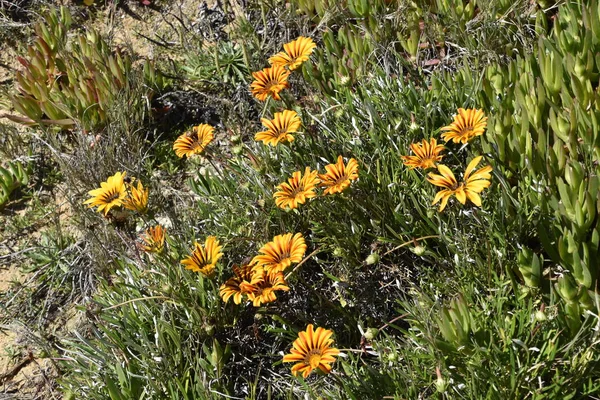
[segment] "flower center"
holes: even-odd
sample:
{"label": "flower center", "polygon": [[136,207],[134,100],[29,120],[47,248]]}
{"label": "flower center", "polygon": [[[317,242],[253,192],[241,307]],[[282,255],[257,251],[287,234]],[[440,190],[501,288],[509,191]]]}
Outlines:
{"label": "flower center", "polygon": [[349,178],[347,174],[345,172],[344,174],[339,177],[339,178],[334,181],[334,186],[342,185],[343,184],[349,180]]}
{"label": "flower center", "polygon": [[436,161],[435,157],[427,157],[429,158],[424,158],[422,161],[422,167],[425,168],[430,168],[434,166],[435,166],[435,161]]}
{"label": "flower center", "polygon": [[294,187],[291,193],[291,197],[295,197],[294,198],[299,194],[305,191],[305,190],[303,185],[299,185],[295,187]]}
{"label": "flower center", "polygon": [[321,361],[322,354],[321,349],[311,349],[307,354],[304,359],[304,363],[311,366],[311,368],[317,368]]}
{"label": "flower center", "polygon": [[106,203],[111,203],[116,200],[120,197],[120,193],[119,192],[115,192],[110,194],[106,197]]}
{"label": "flower center", "polygon": [[279,82],[275,80],[269,80],[265,85],[265,90],[268,91],[272,91],[272,88],[278,84]]}

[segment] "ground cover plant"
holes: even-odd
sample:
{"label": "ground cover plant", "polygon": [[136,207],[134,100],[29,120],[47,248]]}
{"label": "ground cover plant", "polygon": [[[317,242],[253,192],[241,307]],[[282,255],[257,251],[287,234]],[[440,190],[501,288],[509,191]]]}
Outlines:
{"label": "ground cover plant", "polygon": [[[14,339],[5,349],[6,366],[0,377],[5,392],[44,398],[89,399],[213,399],[596,398],[600,392],[598,257],[600,243],[598,189],[600,96],[600,3],[577,1],[442,0],[415,2],[396,0],[199,2],[130,1],[79,1],[65,6],[39,2],[0,7],[4,19],[24,24],[28,40],[19,46],[2,36],[3,45],[20,56],[2,88],[0,199],[3,220],[0,261],[6,271],[20,271],[12,283],[1,287],[3,332]],[[26,368],[34,367],[41,379],[24,378]],[[135,31],[135,42],[116,33]]]}

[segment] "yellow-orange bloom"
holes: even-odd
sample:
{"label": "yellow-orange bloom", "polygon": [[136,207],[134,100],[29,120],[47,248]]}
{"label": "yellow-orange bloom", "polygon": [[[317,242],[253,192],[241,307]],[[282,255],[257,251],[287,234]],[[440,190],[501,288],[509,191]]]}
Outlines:
{"label": "yellow-orange bloom", "polygon": [[269,63],[274,66],[276,65],[289,68],[289,70],[294,70],[301,66],[302,63],[309,59],[316,45],[311,38],[300,36],[297,39],[283,45],[284,49],[284,52],[280,52],[269,58]]}
{"label": "yellow-orange bloom", "polygon": [[485,166],[478,170],[472,173],[474,169],[479,163],[483,157],[482,156],[478,156],[471,161],[466,168],[463,180],[462,191],[456,193],[457,199],[463,204],[465,204],[467,198],[474,204],[479,207],[481,206],[481,198],[479,195],[483,190],[491,185],[490,181],[492,168],[491,166]]}
{"label": "yellow-orange bloom", "polygon": [[253,73],[252,74],[255,80],[250,85],[252,95],[261,101],[265,101],[269,95],[276,100],[280,100],[279,94],[281,91],[289,86],[288,79],[290,73],[286,69],[279,65],[276,65]]}
{"label": "yellow-orange bloom", "polygon": [[296,376],[301,373],[304,378],[307,378],[310,373],[315,369],[319,369],[326,374],[331,371],[331,364],[336,361],[335,356],[339,355],[340,351],[336,348],[332,347],[333,339],[331,339],[333,331],[318,327],[314,330],[313,325],[309,324],[306,330],[299,333],[298,337],[293,343],[293,347],[288,354],[283,357],[283,362],[293,362],[297,363],[291,369],[293,375]]}
{"label": "yellow-orange bloom", "polygon": [[208,277],[212,277],[218,260],[222,257],[223,253],[221,252],[222,246],[219,245],[219,241],[213,236],[208,236],[205,241],[204,247],[196,241],[194,244],[195,248],[190,256],[181,261],[181,264],[185,265],[185,268],[195,272],[199,272]]}
{"label": "yellow-orange bloom", "polygon": [[461,143],[465,144],[470,140],[475,137],[483,134],[487,125],[487,117],[484,116],[483,110],[471,109],[466,110],[462,108],[458,108],[458,113],[451,124],[440,129],[443,131],[447,131],[442,134],[442,139],[447,142],[451,140],[455,143]]}
{"label": "yellow-orange bloom", "polygon": [[319,180],[317,171],[311,171],[309,167],[305,167],[304,177],[300,171],[294,172],[291,178],[289,178],[287,183],[284,182],[277,186],[278,191],[274,193],[275,202],[278,207],[284,209],[288,206],[291,210],[297,208],[300,204],[304,204],[306,200],[316,196],[315,190],[320,181]]}
{"label": "yellow-orange bloom", "polygon": [[97,211],[100,212],[104,211],[104,215],[107,215],[111,208],[122,206],[127,196],[127,192],[124,180],[127,172],[117,172],[116,174],[108,178],[107,181],[101,183],[101,187],[90,191],[87,193],[92,197],[84,202],[84,204],[88,204],[89,207],[98,207]]}
{"label": "yellow-orange bloom", "polygon": [[405,165],[412,169],[417,168],[425,169],[434,167],[438,161],[441,161],[443,156],[440,154],[444,149],[444,145],[438,145],[436,139],[433,137],[430,141],[424,140],[420,143],[412,143],[410,146],[415,156],[402,156]]}
{"label": "yellow-orange bloom", "polygon": [[292,233],[275,236],[272,241],[264,245],[259,251],[260,255],[255,256],[252,260],[250,264],[254,266],[257,270],[264,268],[270,274],[275,274],[283,271],[293,263],[297,263],[301,261],[306,251],[307,247],[303,236],[300,232],[292,236]]}
{"label": "yellow-orange bloom", "polygon": [[477,171],[472,174],[473,170],[481,160],[483,156],[479,156],[472,160],[468,165],[464,175],[464,182],[459,184],[451,170],[447,167],[443,165],[438,165],[438,170],[441,175],[429,173],[427,180],[434,185],[445,188],[437,193],[432,204],[435,204],[441,200],[439,211],[443,211],[450,197],[454,195],[461,204],[465,204],[467,199],[471,200],[476,206],[481,206],[481,199],[479,194],[484,189],[490,186],[490,182],[492,167],[486,166]]}
{"label": "yellow-orange bloom", "polygon": [[147,210],[149,190],[143,187],[142,183],[138,179],[137,187],[133,185],[133,182],[127,185],[128,191],[129,191],[128,196],[125,200],[123,205],[127,209],[144,214]]}
{"label": "yellow-orange bloom", "polygon": [[289,291],[289,288],[282,272],[278,272],[273,274],[268,273],[262,268],[257,269],[253,269],[253,274],[250,282],[244,281],[240,284],[240,288],[247,294],[249,300],[253,302],[253,306],[258,307],[265,303],[269,303],[275,301],[277,298],[275,294],[276,291]]}
{"label": "yellow-orange bloom", "polygon": [[144,251],[150,253],[160,253],[164,250],[165,234],[165,229],[160,225],[156,225],[156,226],[148,228],[143,236],[140,236],[143,242],[138,245]]}
{"label": "yellow-orange bloom", "polygon": [[332,194],[339,193],[349,186],[352,180],[358,179],[358,162],[353,157],[349,160],[347,165],[344,164],[342,156],[339,155],[336,164],[330,164],[324,167],[328,173],[319,175],[321,182],[320,186],[325,188],[324,194]]}
{"label": "yellow-orange bloom", "polygon": [[282,112],[276,112],[273,119],[261,118],[262,124],[267,127],[266,131],[258,132],[255,136],[255,141],[262,141],[266,145],[276,146],[279,143],[293,142],[295,138],[292,134],[297,132],[301,125],[301,119],[295,111],[289,110],[285,110]]}
{"label": "yellow-orange bloom", "polygon": [[206,147],[214,138],[214,127],[207,124],[200,124],[189,131],[178,137],[174,143],[173,148],[177,156],[181,158],[185,156],[190,157],[193,155],[202,153]]}
{"label": "yellow-orange bloom", "polygon": [[233,268],[234,276],[227,280],[220,288],[220,295],[226,304],[232,296],[235,304],[240,304],[242,300],[242,296],[249,293],[242,287],[242,283],[250,284],[253,276],[253,271],[251,265],[244,265],[240,267],[234,266]]}

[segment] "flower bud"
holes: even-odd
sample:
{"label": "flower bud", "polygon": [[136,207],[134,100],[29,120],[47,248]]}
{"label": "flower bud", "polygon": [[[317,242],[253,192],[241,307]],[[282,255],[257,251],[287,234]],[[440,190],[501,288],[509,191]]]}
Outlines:
{"label": "flower bud", "polygon": [[376,336],[378,333],[378,329],[376,328],[371,328],[373,327],[369,328],[368,328],[364,334],[365,339],[369,341],[373,340]]}
{"label": "flower bud", "polygon": [[425,253],[426,249],[424,246],[418,245],[410,249],[410,251],[412,251],[415,255],[420,256],[421,256]]}
{"label": "flower bud", "polygon": [[438,392],[439,393],[443,393],[445,392],[448,385],[448,381],[445,379],[441,377],[438,377],[435,383],[436,389]]}
{"label": "flower bud", "polygon": [[366,262],[367,265],[372,265],[378,263],[380,259],[380,257],[378,253],[372,253],[367,257]]}
{"label": "flower bud", "polygon": [[542,322],[547,320],[547,316],[546,315],[543,311],[539,310],[535,313],[535,320],[539,322]]}
{"label": "flower bud", "polygon": [[232,150],[234,154],[239,155],[243,152],[243,146],[234,146]]}

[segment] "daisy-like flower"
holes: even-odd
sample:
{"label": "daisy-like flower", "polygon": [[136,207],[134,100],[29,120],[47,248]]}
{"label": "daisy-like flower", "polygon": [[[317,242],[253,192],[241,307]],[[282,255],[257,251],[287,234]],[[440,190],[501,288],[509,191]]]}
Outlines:
{"label": "daisy-like flower", "polygon": [[139,244],[139,248],[144,251],[150,253],[154,253],[158,254],[162,252],[164,248],[165,236],[165,229],[161,225],[157,225],[153,227],[149,227],[145,232],[144,235],[140,236],[142,243]]}
{"label": "daisy-like flower", "polygon": [[211,277],[213,274],[218,260],[222,257],[223,253],[221,252],[222,246],[219,245],[219,241],[213,236],[208,236],[205,241],[204,247],[197,242],[193,243],[195,247],[191,255],[181,261],[181,264],[185,265],[185,268],[196,272],[200,272],[207,277]]}
{"label": "daisy-like flower", "polygon": [[283,271],[293,263],[297,263],[301,261],[306,251],[307,247],[303,236],[300,232],[293,235],[291,233],[275,236],[272,241],[264,245],[259,251],[260,255],[255,256],[250,263],[257,270],[264,269],[270,274],[275,274]]}
{"label": "daisy-like flower", "polygon": [[227,280],[220,288],[220,295],[226,304],[232,296],[235,304],[240,304],[242,300],[242,296],[249,293],[244,289],[248,289],[248,286],[242,287],[242,283],[251,284],[253,273],[251,265],[244,265],[240,267],[234,266],[233,268],[234,276]]}
{"label": "daisy-like flower", "polygon": [[487,117],[484,116],[483,110],[471,109],[466,110],[462,108],[458,108],[458,113],[454,118],[453,123],[440,129],[443,131],[447,131],[442,134],[442,139],[447,142],[451,140],[455,143],[461,143],[465,144],[470,140],[476,136],[482,135],[487,125]]}
{"label": "daisy-like flower", "polygon": [[420,143],[412,143],[410,146],[415,156],[402,156],[405,165],[411,168],[409,169],[420,168],[425,169],[434,167],[443,157],[440,153],[444,150],[444,146],[437,144],[437,139],[433,138],[430,141],[424,140]]}
{"label": "daisy-like flower", "polygon": [[437,192],[437,193],[432,204],[435,204],[441,200],[441,204],[439,210],[440,212],[444,210],[450,197],[456,194],[459,187],[459,185],[454,175],[450,169],[444,165],[438,165],[438,170],[441,175],[429,173],[427,180],[434,185],[439,187],[443,187],[444,189]]}
{"label": "daisy-like flower", "polygon": [[288,78],[290,73],[280,65],[275,65],[253,73],[252,74],[255,80],[250,85],[252,95],[261,101],[265,101],[269,95],[276,100],[280,100],[279,93],[285,88],[289,87]]}
{"label": "daisy-like flower", "polygon": [[87,193],[92,197],[83,203],[86,204],[91,208],[97,206],[97,211],[100,212],[104,211],[105,217],[112,208],[122,206],[127,196],[127,192],[124,180],[127,172],[117,172],[116,174],[108,178],[107,181],[101,183],[101,187],[90,191]]}
{"label": "daisy-like flower", "polygon": [[200,124],[189,131],[178,137],[174,143],[173,148],[177,156],[181,158],[185,156],[190,157],[193,155],[202,153],[206,147],[214,138],[214,127],[207,124]]}
{"label": "daisy-like flower", "polygon": [[358,162],[353,157],[349,160],[347,165],[344,164],[342,156],[339,155],[336,164],[330,164],[324,167],[328,172],[325,174],[318,174],[321,181],[320,187],[325,187],[324,194],[332,194],[339,193],[349,186],[352,180],[356,180],[358,177]]}
{"label": "daisy-like flower", "polygon": [[262,141],[266,145],[276,146],[279,143],[293,142],[295,138],[292,134],[297,132],[301,125],[301,119],[295,111],[289,110],[285,110],[282,112],[276,112],[273,119],[261,118],[262,124],[267,127],[267,131],[258,132],[255,136],[255,141]]}
{"label": "daisy-like flower", "polygon": [[261,269],[254,269],[251,281],[250,282],[244,281],[240,284],[240,288],[247,294],[249,300],[253,302],[253,306],[259,307],[264,303],[274,302],[277,298],[275,294],[276,291],[289,291],[289,288],[282,272],[279,272],[272,274],[267,273],[264,269],[260,268]]}
{"label": "daisy-like flower", "polygon": [[332,347],[333,339],[331,339],[333,331],[318,327],[314,330],[313,325],[309,324],[306,330],[299,333],[298,339],[293,342],[293,347],[288,354],[283,357],[283,362],[296,362],[291,371],[294,377],[301,373],[303,378],[307,378],[310,373],[317,368],[326,374],[331,371],[331,364],[335,362],[335,356],[339,355],[340,351],[336,348]]}
{"label": "daisy-like flower", "polygon": [[297,39],[283,45],[284,49],[284,52],[280,52],[269,58],[269,63],[274,66],[277,65],[290,68],[288,70],[294,70],[301,66],[301,64],[307,60],[317,46],[311,38],[300,36]]}
{"label": "daisy-like flower", "polygon": [[464,175],[464,182],[459,184],[451,170],[447,167],[443,165],[438,165],[438,170],[442,175],[429,173],[427,180],[434,185],[445,188],[437,193],[432,204],[435,204],[441,200],[439,211],[443,211],[450,197],[454,195],[461,204],[465,204],[467,199],[471,200],[476,206],[481,206],[481,199],[479,195],[484,189],[490,186],[491,170],[492,166],[486,166],[472,174],[473,170],[481,160],[483,156],[479,156],[472,160],[468,165]]}
{"label": "daisy-like flower", "polygon": [[275,202],[278,207],[284,209],[288,206],[291,210],[297,208],[300,204],[304,204],[306,200],[316,196],[315,188],[320,183],[317,171],[311,171],[309,166],[305,168],[304,177],[300,170],[293,173],[292,177],[288,179],[288,183],[284,182],[277,186],[278,191],[274,193]]}
{"label": "daisy-like flower", "polygon": [[481,207],[481,198],[479,195],[483,190],[491,185],[490,181],[492,168],[491,166],[485,166],[474,172],[473,171],[483,157],[482,156],[478,156],[471,161],[466,168],[463,180],[462,190],[457,192],[456,195],[457,199],[463,204],[465,204],[467,198],[474,204],[479,207]]}
{"label": "daisy-like flower", "polygon": [[128,191],[128,195],[123,204],[125,208],[134,211],[144,214],[147,210],[149,190],[143,187],[142,183],[138,179],[137,186],[138,187],[134,186],[133,182],[127,185]]}

